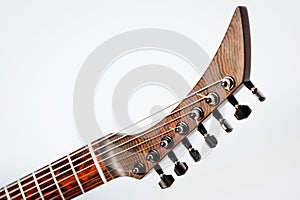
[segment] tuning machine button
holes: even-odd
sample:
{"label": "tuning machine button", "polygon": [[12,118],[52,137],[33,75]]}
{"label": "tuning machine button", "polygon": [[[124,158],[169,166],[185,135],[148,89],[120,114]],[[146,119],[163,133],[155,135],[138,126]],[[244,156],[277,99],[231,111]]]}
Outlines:
{"label": "tuning machine button", "polygon": [[192,157],[195,162],[197,162],[201,160],[201,156],[198,150],[194,149],[191,144],[190,141],[186,138],[185,137],[182,141],[182,143],[186,148],[189,152],[190,156]]}
{"label": "tuning machine button", "polygon": [[144,164],[140,162],[137,162],[132,169],[132,173],[133,173],[137,175],[141,175],[145,174],[146,170],[146,168]]}
{"label": "tuning machine button", "polygon": [[236,111],[234,115],[238,120],[241,120],[246,118],[250,115],[252,111],[249,106],[245,105],[239,105],[238,101],[236,99],[233,95],[231,95],[227,98],[228,100],[236,109]]}
{"label": "tuning machine button", "polygon": [[171,186],[175,180],[172,175],[165,175],[163,171],[160,166],[161,165],[156,165],[154,168],[156,172],[157,172],[161,179],[159,182],[159,187],[160,185],[161,189],[165,189]]}
{"label": "tuning machine button", "polygon": [[219,122],[221,126],[225,131],[229,133],[230,132],[234,129],[232,127],[226,119],[225,120],[221,114],[218,109],[215,109],[212,114],[213,114],[213,115]]}
{"label": "tuning machine button", "polygon": [[174,143],[173,139],[169,136],[164,136],[161,140],[160,144],[163,148],[168,149],[170,149],[174,144]]}
{"label": "tuning machine button", "polygon": [[146,156],[146,160],[149,161],[153,163],[158,162],[160,159],[160,153],[159,155],[158,151],[154,150],[150,150]]}
{"label": "tuning machine button", "polygon": [[197,121],[201,121],[199,120],[203,119],[204,115],[204,113],[202,109],[198,107],[196,107],[192,109],[189,115],[191,118]]}
{"label": "tuning machine button", "polygon": [[184,135],[188,133],[189,131],[189,127],[187,123],[183,122],[179,122],[176,127],[175,130],[175,132],[179,134],[180,135]]}
{"label": "tuning machine button", "polygon": [[188,168],[187,164],[184,162],[180,162],[177,157],[173,151],[172,151],[170,152],[169,152],[168,156],[172,161],[175,164],[174,171],[176,174],[176,175],[181,176],[185,174],[187,172]]}
{"label": "tuning machine button", "polygon": [[197,128],[200,133],[204,136],[205,140],[205,141],[210,148],[215,148],[218,143],[218,142],[214,135],[212,135],[208,134],[206,129],[205,128],[202,123],[199,123]]}
{"label": "tuning machine button", "polygon": [[266,98],[254,85],[250,80],[248,81],[247,81],[244,83],[247,88],[259,99],[259,101],[263,102]]}

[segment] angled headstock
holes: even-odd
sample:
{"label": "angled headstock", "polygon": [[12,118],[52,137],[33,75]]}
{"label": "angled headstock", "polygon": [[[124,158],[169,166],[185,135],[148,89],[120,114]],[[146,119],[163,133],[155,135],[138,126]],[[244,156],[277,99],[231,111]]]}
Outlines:
{"label": "angled headstock", "polygon": [[220,122],[225,131],[230,132],[232,128],[216,109],[227,99],[236,109],[235,115],[238,120],[247,118],[251,111],[249,107],[245,105],[240,105],[233,95],[236,92],[240,89],[243,84],[262,101],[265,99],[249,79],[250,77],[250,62],[251,56],[250,35],[248,17],[247,11],[245,7],[238,7],[235,11],[227,31],[221,44],[218,50],[206,71],[192,90],[169,115],[147,130],[135,134],[127,135],[117,133],[93,142],[94,149],[100,149],[95,153],[100,155],[100,159],[104,164],[110,174],[115,178],[117,177],[128,176],[139,179],[145,176],[153,168],[157,171],[161,178],[160,186],[165,189],[172,184],[174,180],[171,175],[165,175],[159,165],[160,161],[167,156],[174,162],[176,175],[181,175],[185,173],[188,168],[185,163],[179,162],[172,150],[178,145],[182,143],[189,151],[195,161],[199,161],[201,157],[198,151],[193,149],[186,137],[196,129],[202,134],[210,148],[214,148],[217,144],[216,138],[212,135],[208,134],[202,122],[211,114]]}

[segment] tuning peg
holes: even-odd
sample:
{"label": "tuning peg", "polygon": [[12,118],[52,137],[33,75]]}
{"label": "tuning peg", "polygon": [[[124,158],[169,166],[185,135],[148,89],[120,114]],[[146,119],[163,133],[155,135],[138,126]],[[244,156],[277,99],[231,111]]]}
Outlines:
{"label": "tuning peg", "polygon": [[160,185],[161,189],[165,189],[171,186],[175,180],[172,175],[165,175],[163,171],[160,166],[161,165],[156,165],[154,168],[156,172],[157,172],[161,179],[159,182],[159,187]]}
{"label": "tuning peg", "polygon": [[257,97],[259,101],[263,102],[266,98],[254,85],[250,80],[248,81],[247,81],[244,83],[247,88]]}
{"label": "tuning peg", "polygon": [[177,157],[173,151],[170,151],[168,155],[168,156],[172,161],[175,164],[174,171],[178,176],[184,175],[188,169],[188,167],[186,163],[184,162],[180,162]]}
{"label": "tuning peg", "polygon": [[211,135],[207,133],[207,131],[202,123],[199,123],[198,126],[198,128],[197,128],[200,133],[204,136],[205,140],[205,141],[210,148],[215,148],[218,143],[218,142],[214,135]]}
{"label": "tuning peg", "polygon": [[234,129],[232,127],[227,120],[223,118],[223,117],[219,111],[220,110],[216,109],[213,112],[213,116],[220,122],[221,126],[225,131],[229,133],[230,132]]}
{"label": "tuning peg", "polygon": [[234,115],[238,120],[241,120],[246,118],[250,115],[252,111],[249,106],[245,105],[239,105],[238,101],[236,99],[233,95],[231,95],[227,98],[228,100],[236,109],[236,111]]}
{"label": "tuning peg", "polygon": [[189,152],[190,156],[192,157],[195,162],[197,162],[201,160],[201,156],[198,150],[194,149],[191,144],[189,140],[186,138],[184,138],[182,142],[185,147],[186,147]]}

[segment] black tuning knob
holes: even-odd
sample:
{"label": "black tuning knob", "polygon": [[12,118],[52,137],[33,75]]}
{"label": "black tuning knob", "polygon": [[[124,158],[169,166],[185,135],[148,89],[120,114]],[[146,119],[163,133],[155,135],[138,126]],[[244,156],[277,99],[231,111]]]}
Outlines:
{"label": "black tuning knob", "polygon": [[184,138],[182,142],[182,143],[188,150],[190,155],[193,159],[196,163],[197,162],[201,160],[201,156],[198,150],[194,149],[191,144],[189,140],[186,138]]}
{"label": "black tuning knob", "polygon": [[250,115],[252,111],[249,106],[245,105],[239,105],[238,101],[236,99],[233,95],[231,95],[227,98],[228,100],[236,109],[236,111],[234,115],[238,120],[241,120],[246,118]]}
{"label": "black tuning knob", "polygon": [[185,174],[187,172],[188,168],[187,164],[184,162],[180,162],[177,157],[172,150],[171,152],[169,152],[168,156],[172,161],[175,164],[174,171],[176,174],[176,175],[180,176]]}
{"label": "black tuning knob", "polygon": [[160,185],[161,189],[165,189],[171,186],[175,180],[172,175],[165,175],[163,171],[160,166],[161,165],[156,165],[154,168],[156,172],[157,172],[161,179],[159,182],[159,187]]}
{"label": "black tuning knob", "polygon": [[204,136],[205,140],[205,141],[210,148],[215,148],[218,143],[218,142],[214,135],[210,135],[208,134],[206,129],[205,128],[202,123],[199,123],[197,128],[200,133]]}
{"label": "black tuning knob", "polygon": [[247,81],[244,83],[245,85],[252,93],[253,94],[260,100],[258,101],[262,101],[261,102],[265,100],[266,98],[254,85],[250,80],[248,81]]}
{"label": "black tuning knob", "polygon": [[222,128],[227,132],[231,132],[233,129],[232,127],[227,120],[223,118],[223,117],[219,111],[220,110],[216,109],[213,112],[213,116],[218,120]]}

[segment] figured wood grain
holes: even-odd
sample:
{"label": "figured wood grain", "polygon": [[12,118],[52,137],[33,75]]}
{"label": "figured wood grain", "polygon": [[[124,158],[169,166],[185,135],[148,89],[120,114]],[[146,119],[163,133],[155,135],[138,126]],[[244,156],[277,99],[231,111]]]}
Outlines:
{"label": "figured wood grain", "polygon": [[[250,78],[250,58],[251,54],[249,24],[247,11],[245,7],[238,7],[235,12],[223,40],[212,61],[203,75],[193,89],[188,95],[193,93],[227,76],[233,77],[235,81],[235,87],[230,91],[225,91],[223,87],[219,84],[213,86],[201,92],[202,95],[206,95],[212,92],[216,92],[220,97],[220,103],[216,106],[209,106],[205,101],[195,102],[201,98],[195,94],[181,102],[174,110],[182,110],[171,114],[149,129],[134,135],[113,134],[106,138],[101,138],[91,143],[94,152],[97,158],[98,163],[107,182],[117,177],[128,176],[140,179],[144,177],[157,163],[151,163],[144,158],[152,148],[158,151],[162,159],[186,137],[190,133],[196,128],[197,123],[187,115],[193,107],[199,107],[203,109],[204,113],[204,117],[201,122],[205,120],[227,97],[239,89],[242,84]],[[13,199],[11,200],[22,199],[21,189],[25,192],[26,199],[34,200],[37,199],[62,199],[60,191],[65,199],[71,199],[98,186],[103,185],[105,181],[101,177],[90,152],[87,145],[69,154],[71,163],[68,160],[66,156],[50,164],[54,173],[54,177],[52,176],[48,165],[34,172],[36,179],[36,183],[32,174],[31,174],[20,179],[21,187],[19,186],[17,181],[6,186],[7,193],[4,188],[0,189],[0,200]],[[183,121],[187,123],[190,129],[187,135],[179,135],[169,128],[175,128],[178,123]],[[166,135],[171,136],[174,141],[174,147],[168,150],[161,147],[160,144],[161,138]],[[139,175],[133,174],[131,171],[136,162],[144,163],[146,167],[146,173]],[[71,164],[75,167],[73,172],[71,168]],[[54,184],[56,179],[58,185]],[[8,199],[7,191],[10,194]]]}
{"label": "figured wood grain", "polygon": [[[145,159],[148,152],[153,149],[159,152],[162,160],[173,148],[168,150],[163,148],[159,144],[163,136],[167,135],[172,137],[175,143],[174,147],[180,143],[187,135],[195,129],[197,125],[196,121],[190,118],[187,114],[195,107],[199,107],[203,109],[204,113],[204,117],[201,122],[207,118],[217,106],[210,106],[204,101],[193,103],[202,98],[194,94],[180,103],[174,110],[184,109],[169,115],[152,127],[145,131],[132,135],[124,135],[122,134],[114,135],[105,140],[96,140],[93,144],[104,147],[98,151],[106,152],[101,155],[105,165],[109,170],[113,177],[129,176],[140,179],[146,175],[157,163],[151,163]],[[220,105],[227,97],[238,89],[244,81],[248,80],[250,75],[250,40],[249,25],[247,11],[245,7],[238,7],[235,12],[223,40],[212,61],[201,78],[189,94],[191,94],[227,76],[233,77],[235,81],[235,86],[231,91],[227,91],[219,84],[211,87],[202,92],[201,95],[206,95],[212,92],[216,92],[220,97]],[[170,127],[175,128],[180,121],[186,122],[189,126],[190,130],[188,134],[183,136],[176,133]],[[131,171],[136,162],[144,163],[146,167],[146,173],[139,175],[133,174]],[[193,106],[187,106],[191,104]]]}

